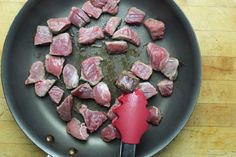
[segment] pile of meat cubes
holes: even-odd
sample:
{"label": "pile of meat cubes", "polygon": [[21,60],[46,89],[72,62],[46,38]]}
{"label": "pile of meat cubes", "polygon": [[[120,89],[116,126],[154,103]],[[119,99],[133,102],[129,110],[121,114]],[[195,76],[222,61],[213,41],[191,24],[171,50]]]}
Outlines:
{"label": "pile of meat cubes", "polygon": [[[117,117],[112,111],[121,104],[118,100],[112,105],[111,103],[112,95],[106,82],[102,81],[104,77],[102,69],[100,65],[104,59],[99,56],[90,57],[81,62],[80,70],[71,64],[65,64],[66,58],[72,54],[72,40],[70,35],[66,31],[73,25],[79,29],[78,38],[79,45],[90,45],[99,40],[105,39],[105,35],[113,39],[109,41],[104,41],[104,45],[108,54],[116,55],[126,53],[129,48],[129,43],[138,47],[142,44],[138,35],[129,25],[144,25],[149,33],[153,41],[163,38],[165,33],[165,23],[156,19],[149,18],[145,20],[145,12],[135,7],[129,8],[124,19],[126,24],[123,28],[118,28],[123,20],[119,17],[113,15],[102,28],[98,26],[88,27],[84,27],[89,23],[91,18],[98,19],[104,13],[115,15],[118,13],[120,0],[89,0],[84,3],[82,8],[72,7],[68,17],[58,18],[52,18],[47,21],[48,26],[38,26],[34,40],[34,46],[50,45],[49,54],[46,55],[44,63],[41,61],[37,61],[32,64],[27,80],[25,81],[25,85],[30,85],[34,84],[35,92],[37,96],[42,97],[49,95],[53,103],[57,104],[57,110],[58,114],[63,121],[67,122],[67,132],[79,140],[87,140],[90,133],[95,132],[107,119],[112,120]],[[171,95],[173,90],[173,81],[177,78],[179,62],[177,58],[171,57],[166,49],[152,42],[147,44],[147,49],[148,63],[138,60],[134,62],[132,68],[128,70],[124,70],[114,82],[116,87],[126,92],[131,92],[136,89],[140,89],[148,99],[158,94],[157,88],[148,81],[154,71],[162,73],[167,78],[162,81],[158,82],[157,86],[162,96],[167,97]],[[72,117],[72,111],[73,103],[75,98],[82,99],[93,99],[97,104],[109,109],[107,113],[90,110],[88,106],[83,103],[78,112],[82,115],[84,122]],[[108,142],[120,137],[118,130],[110,124],[101,130],[101,137],[104,141]],[[158,107],[152,106],[149,108],[150,116],[147,121],[154,125],[159,125],[162,115]],[[65,91],[54,84],[59,78],[63,78],[66,89],[70,90],[71,94],[67,96],[62,100]],[[54,75],[54,79],[46,79],[46,73]],[[84,83],[80,84],[81,79]]]}

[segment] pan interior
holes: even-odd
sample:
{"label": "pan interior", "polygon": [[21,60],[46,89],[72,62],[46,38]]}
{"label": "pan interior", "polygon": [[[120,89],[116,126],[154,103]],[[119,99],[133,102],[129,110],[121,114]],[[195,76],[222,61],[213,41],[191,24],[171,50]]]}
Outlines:
{"label": "pan interior", "polygon": [[[95,133],[91,134],[87,142],[82,142],[75,139],[66,133],[66,124],[59,119],[56,110],[56,106],[52,103],[48,97],[43,98],[39,98],[35,95],[33,86],[25,86],[24,82],[28,75],[28,71],[32,63],[38,60],[44,61],[46,55],[49,51],[49,46],[37,47],[33,46],[33,39],[37,25],[46,25],[47,19],[55,17],[67,17],[72,6],[81,7],[84,1],[72,0],[56,0],[52,1],[44,0],[27,1],[27,3],[15,20],[10,30],[5,44],[2,63],[2,73],[4,92],[10,108],[16,120],[25,133],[42,149],[53,156],[67,156],[69,147],[74,147],[79,150],[76,156],[118,156],[119,152],[119,141],[117,140],[110,143],[106,143],[101,140],[99,135],[100,131],[106,124]],[[146,18],[152,17],[164,21],[166,25],[166,33],[164,39],[155,42],[169,51],[170,55],[179,59],[183,64],[179,70],[179,75],[174,85],[174,92],[172,96],[168,98],[161,97],[160,94],[150,100],[148,106],[154,105],[159,107],[163,113],[164,117],[160,125],[157,127],[150,126],[148,131],[143,137],[140,144],[137,147],[137,156],[150,156],[156,153],[169,143],[178,133],[189,117],[194,107],[199,90],[200,76],[200,60],[198,47],[192,30],[188,23],[176,6],[173,1],[153,0],[144,1],[140,0],[132,0],[126,1],[122,0],[120,4],[120,10],[117,16],[124,18],[128,9],[133,6],[141,9],[146,12]],[[129,43],[129,50],[126,54],[118,55],[108,55],[105,50],[102,41],[98,41],[94,46],[73,45],[73,55],[67,58],[65,62],[75,65],[79,70],[81,61],[91,56],[102,56],[104,60],[102,67],[105,77],[103,82],[107,82],[112,93],[113,101],[121,93],[114,85],[114,80],[122,70],[129,70],[136,60],[140,60],[147,63],[146,46],[151,39],[146,29],[142,26],[131,26],[138,34],[141,39],[142,45],[138,48]],[[78,108],[82,103],[86,104],[93,110],[107,111],[107,109],[100,106],[89,100],[83,101],[76,99],[73,112],[73,115],[82,121],[82,117],[77,113]],[[93,20],[86,27],[97,25],[103,27],[106,22],[111,16],[105,14],[98,20]],[[149,81],[156,86],[157,83],[165,77],[155,71]],[[72,36],[73,42],[76,43],[77,39],[78,29],[72,26],[68,31]],[[52,144],[48,144],[45,140],[45,136],[49,134],[53,135],[56,141]],[[61,80],[55,84],[62,88],[65,88]],[[123,22],[120,28],[125,25]],[[109,37],[104,40],[111,40]],[[48,75],[47,78],[54,78]],[[68,95],[69,91],[65,93]]]}

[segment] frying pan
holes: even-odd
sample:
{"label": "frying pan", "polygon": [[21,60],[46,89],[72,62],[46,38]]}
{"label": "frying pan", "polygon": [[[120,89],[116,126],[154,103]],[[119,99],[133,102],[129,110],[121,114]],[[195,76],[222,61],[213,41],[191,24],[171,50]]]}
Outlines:
{"label": "frying pan", "polygon": [[[33,86],[25,86],[24,82],[27,77],[31,64],[37,60],[44,60],[46,55],[49,51],[49,47],[37,47],[33,46],[33,39],[37,25],[46,25],[47,18],[58,17],[63,17],[67,16],[72,6],[76,6],[81,7],[84,1],[80,0],[29,0],[17,16],[14,21],[8,33],[4,47],[2,59],[2,80],[5,96],[9,107],[16,121],[25,134],[39,147],[47,153],[54,157],[61,156],[69,156],[67,151],[71,148],[78,150],[75,156],[84,156],[88,157],[97,156],[110,157],[119,155],[119,141],[116,140],[110,143],[106,143],[101,140],[99,136],[99,132],[105,125],[102,126],[96,133],[92,134],[87,142],[82,142],[75,139],[66,133],[66,124],[59,119],[56,110],[56,106],[52,103],[48,97],[43,98],[39,98],[35,95]],[[166,31],[165,38],[155,42],[170,51],[170,55],[179,59],[183,63],[179,70],[179,75],[174,85],[174,92],[172,96],[167,98],[161,97],[160,94],[150,100],[148,105],[154,105],[160,107],[163,113],[164,117],[161,123],[158,127],[150,126],[148,131],[143,137],[140,144],[137,147],[137,156],[152,156],[158,152],[173,140],[184,126],[194,109],[199,92],[201,75],[201,71],[200,54],[197,42],[193,31],[185,16],[172,0],[122,0],[120,4],[120,10],[118,16],[124,18],[128,8],[134,6],[145,11],[147,17],[157,18],[165,22],[166,26]],[[138,48],[130,44],[129,51],[125,54],[112,56],[107,54],[104,49],[101,41],[98,41],[95,46],[82,46],[74,44],[73,51],[73,55],[67,58],[65,62],[73,64],[79,69],[81,61],[90,56],[100,55],[106,60],[102,63],[103,72],[105,76],[104,80],[109,86],[113,95],[113,101],[121,92],[113,86],[113,81],[122,70],[129,70],[133,62],[137,60],[143,61],[147,63],[146,44],[151,41],[150,37],[144,26],[137,27],[131,26],[137,32],[141,39],[142,45]],[[81,120],[83,119],[76,111],[81,103],[86,103],[93,110],[98,110],[107,111],[107,109],[103,108],[91,101],[82,101],[76,99],[73,111],[73,116]],[[92,20],[88,26],[96,25],[103,26],[110,16],[105,14],[98,20]],[[165,77],[159,73],[155,72],[149,81],[154,85]],[[78,29],[74,27],[67,31],[72,35],[73,42],[76,43]],[[44,139],[48,135],[54,136],[54,142],[49,143]],[[57,85],[64,88],[62,80],[58,80]],[[48,75],[47,78],[53,78]],[[65,93],[68,95],[69,91]]]}

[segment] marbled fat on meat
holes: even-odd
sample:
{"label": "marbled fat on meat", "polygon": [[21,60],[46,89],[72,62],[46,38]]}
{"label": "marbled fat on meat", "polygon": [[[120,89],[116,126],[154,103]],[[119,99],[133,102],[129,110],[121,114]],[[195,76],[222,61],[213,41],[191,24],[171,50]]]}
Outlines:
{"label": "marbled fat on meat", "polygon": [[53,85],[56,81],[57,80],[52,80],[46,79],[48,80],[42,80],[36,83],[35,86],[35,91],[36,95],[40,97],[44,97],[48,92],[49,90]]}
{"label": "marbled fat on meat", "polygon": [[151,76],[153,71],[151,66],[144,63],[140,61],[136,61],[133,65],[131,69],[131,70],[135,75],[143,80],[148,80]]}
{"label": "marbled fat on meat", "polygon": [[103,75],[102,70],[100,66],[101,61],[104,61],[102,60],[104,59],[99,56],[96,56],[88,58],[81,63],[81,80],[83,80],[89,82],[89,84],[93,86],[97,84],[102,80],[104,76]]}
{"label": "marbled fat on meat", "polygon": [[57,111],[60,117],[63,121],[70,121],[72,118],[72,110],[73,102],[73,98],[70,94],[69,96],[65,98],[65,100],[60,104],[61,105],[57,107]]}
{"label": "marbled fat on meat", "polygon": [[67,17],[65,18],[52,18],[47,21],[48,26],[50,30],[54,33],[59,33],[64,31],[70,27],[71,23],[71,22]]}
{"label": "marbled fat on meat", "polygon": [[109,142],[117,138],[119,139],[120,137],[120,135],[117,129],[111,124],[109,124],[109,125],[102,129],[101,134],[101,138],[104,140],[102,141]]}
{"label": "marbled fat on meat", "polygon": [[48,93],[49,93],[49,95],[51,99],[54,103],[59,104],[63,96],[64,92],[62,89],[56,86],[53,86]]}
{"label": "marbled fat on meat", "polygon": [[125,19],[125,22],[129,24],[138,24],[138,25],[142,23],[145,17],[145,12],[135,7],[130,7],[128,11]]}
{"label": "marbled fat on meat", "polygon": [[46,55],[45,63],[46,71],[51,74],[52,74],[58,78],[60,78],[61,72],[62,74],[63,64],[64,66],[65,59],[61,57],[57,57],[49,55]]}
{"label": "marbled fat on meat", "polygon": [[114,33],[112,37],[114,39],[125,40],[137,46],[140,46],[140,40],[136,32],[129,27],[127,26],[125,26],[123,27]]}
{"label": "marbled fat on meat", "polygon": [[39,82],[39,81],[44,79],[45,75],[45,70],[44,65],[41,61],[37,61],[35,62],[31,65],[30,72],[28,73],[30,73],[26,81],[25,80],[25,85],[31,84]]}
{"label": "marbled fat on meat", "polygon": [[81,44],[92,44],[96,42],[96,40],[101,39],[105,38],[104,37],[104,36],[103,32],[101,28],[97,26],[93,26],[95,27],[86,28],[82,27],[81,29],[80,27],[78,41]]}
{"label": "marbled fat on meat", "polygon": [[127,42],[123,41],[108,41],[110,42],[105,42],[106,51],[110,54],[119,54],[124,53],[128,51],[128,46]]}
{"label": "marbled fat on meat", "polygon": [[117,28],[120,24],[121,22],[121,18],[119,17],[111,17],[107,22],[104,28],[104,30],[103,30],[106,35],[111,36],[113,35]]}
{"label": "marbled fat on meat", "polygon": [[79,82],[79,77],[77,69],[72,65],[71,64],[67,64],[67,66],[66,64],[63,70],[63,79],[67,89],[72,89],[77,87]]}
{"label": "marbled fat on meat", "polygon": [[102,12],[102,9],[94,7],[91,3],[92,2],[88,1],[84,3],[82,7],[82,10],[88,14],[88,16],[92,17],[96,19],[97,19],[101,16]]}
{"label": "marbled fat on meat", "polygon": [[82,140],[84,141],[88,139],[89,135],[87,132],[87,128],[84,123],[81,123],[78,119],[74,118],[73,117],[71,121],[67,123],[67,133],[68,133],[77,139]]}
{"label": "marbled fat on meat", "polygon": [[89,110],[87,106],[86,105],[82,105],[79,111],[82,115],[84,119],[86,125],[88,129],[91,133],[95,132],[107,119],[106,114],[102,112]]}
{"label": "marbled fat on meat", "polygon": [[160,71],[161,71],[164,65],[169,58],[169,54],[167,50],[161,47],[156,44],[153,43],[149,43],[147,46],[147,51],[149,63],[152,66],[153,70]]}
{"label": "marbled fat on meat", "polygon": [[37,26],[37,30],[36,34],[34,38],[34,45],[38,46],[41,45],[47,45],[51,43],[52,41],[53,36],[51,32],[50,33],[50,29],[46,26]]}
{"label": "marbled fat on meat", "polygon": [[93,90],[91,86],[87,83],[85,83],[80,85],[70,93],[72,94],[72,95],[82,99],[92,99],[93,97]]}
{"label": "marbled fat on meat", "polygon": [[148,19],[144,22],[144,24],[145,26],[149,32],[149,33],[151,36],[152,40],[162,39],[164,37],[165,31],[165,24],[161,21],[156,20],[151,18],[150,18]]}
{"label": "marbled fat on meat", "polygon": [[106,83],[102,82],[98,83],[93,89],[93,96],[96,102],[101,105],[106,107],[110,107],[111,99],[111,94],[109,89]]}
{"label": "marbled fat on meat", "polygon": [[62,33],[64,34],[60,34],[54,37],[53,36],[53,41],[51,45],[50,46],[50,53],[51,55],[60,56],[69,56],[72,52],[72,43],[70,35],[67,33]]}

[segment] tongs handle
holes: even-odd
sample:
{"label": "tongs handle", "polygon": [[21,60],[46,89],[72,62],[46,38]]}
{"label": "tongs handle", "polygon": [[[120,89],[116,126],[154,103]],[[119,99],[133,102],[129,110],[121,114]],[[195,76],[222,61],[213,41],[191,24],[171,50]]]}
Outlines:
{"label": "tongs handle", "polygon": [[128,144],[121,142],[120,151],[120,157],[135,157],[136,145],[132,144]]}

